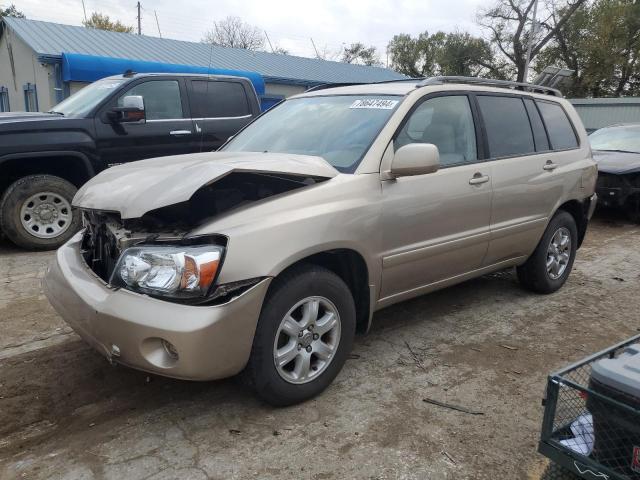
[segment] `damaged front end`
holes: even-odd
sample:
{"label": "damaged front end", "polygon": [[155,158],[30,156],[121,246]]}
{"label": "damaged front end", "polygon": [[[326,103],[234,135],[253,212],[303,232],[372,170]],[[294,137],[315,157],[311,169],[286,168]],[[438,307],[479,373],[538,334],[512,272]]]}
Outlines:
{"label": "damaged front end", "polygon": [[224,303],[241,294],[260,281],[261,277],[219,285],[217,281],[224,259],[228,239],[222,235],[190,236],[191,231],[228,212],[248,207],[298,189],[309,187],[327,179],[322,177],[240,171],[230,173],[197,189],[188,200],[150,210],[138,218],[123,218],[119,212],[83,208],[84,233],[81,245],[82,255],[88,267],[105,282],[115,288],[124,288],[158,298],[182,303],[210,305]]}
{"label": "damaged front end", "polygon": [[640,221],[640,172],[628,173],[612,173],[600,171],[598,175],[597,190],[599,201],[602,205],[608,207],[621,208],[625,210],[630,218],[635,221]]}

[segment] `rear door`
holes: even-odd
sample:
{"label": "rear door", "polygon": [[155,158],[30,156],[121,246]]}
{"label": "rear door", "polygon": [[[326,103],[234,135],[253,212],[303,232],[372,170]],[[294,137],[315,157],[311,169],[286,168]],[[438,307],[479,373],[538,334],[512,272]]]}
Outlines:
{"label": "rear door", "polygon": [[253,115],[249,95],[254,95],[244,82],[231,79],[191,79],[190,84],[190,103],[196,133],[200,151],[208,151],[217,150],[228,138],[236,133],[250,121]]}
{"label": "rear door", "polygon": [[398,299],[427,291],[430,285],[466,274],[480,268],[488,247],[492,189],[488,166],[481,160],[483,156],[477,141],[480,137],[479,130],[468,94],[431,95],[413,109],[394,140],[394,150],[410,143],[431,143],[438,147],[440,155],[440,169],[432,174],[404,177],[382,182],[383,207],[383,272],[381,296],[383,300]]}
{"label": "rear door", "polygon": [[[107,166],[147,158],[182,154],[191,152],[197,149],[183,78],[153,78],[136,82],[103,108],[102,112],[95,117],[97,144],[100,156]],[[115,106],[122,106],[124,96],[142,96],[144,100],[146,119],[140,122],[110,123],[106,116],[106,112]]]}
{"label": "rear door", "polygon": [[[478,94],[476,98],[484,126],[486,148],[489,156],[494,193],[492,202],[491,225],[491,239],[485,263],[489,265],[512,259],[529,255],[537,245],[558,200],[562,196],[564,180],[561,167],[564,161],[555,151],[550,139],[555,137],[543,122],[539,101],[519,95],[499,94]],[[572,131],[573,143],[563,132],[560,136],[567,142],[562,148],[577,148],[577,140]],[[558,113],[552,105],[557,106],[563,112],[562,107],[555,102],[551,105],[554,115]]]}

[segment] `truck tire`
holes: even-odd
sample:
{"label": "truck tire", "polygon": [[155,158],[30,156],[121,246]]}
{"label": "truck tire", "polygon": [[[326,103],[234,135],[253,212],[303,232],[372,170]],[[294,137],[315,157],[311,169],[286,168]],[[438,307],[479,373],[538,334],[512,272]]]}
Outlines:
{"label": "truck tire", "polygon": [[31,250],[47,250],[59,247],[78,231],[81,225],[81,215],[71,207],[71,201],[77,189],[73,184],[59,177],[41,174],[43,175],[32,175],[21,178],[9,186],[0,199],[0,227],[8,239],[18,246]]}
{"label": "truck tire", "polygon": [[563,210],[559,210],[550,221],[539,243],[534,252],[525,263],[517,268],[517,273],[520,283],[527,289],[538,293],[547,294],[555,292],[564,285],[572,269],[577,249],[578,237],[576,223],[572,215]]}
{"label": "truck tire", "polygon": [[342,368],[352,347],[356,323],[355,305],[352,294],[343,280],[330,270],[314,265],[302,265],[280,275],[273,282],[263,305],[256,330],[249,362],[244,373],[245,379],[263,400],[274,406],[284,406],[302,402],[319,394],[332,382]]}

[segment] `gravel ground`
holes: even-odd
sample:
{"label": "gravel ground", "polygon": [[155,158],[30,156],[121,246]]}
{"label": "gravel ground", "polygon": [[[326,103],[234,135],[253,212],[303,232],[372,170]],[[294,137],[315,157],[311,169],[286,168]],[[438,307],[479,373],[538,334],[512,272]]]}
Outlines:
{"label": "gravel ground", "polygon": [[[566,287],[552,296],[537,296],[521,290],[512,271],[491,275],[383,310],[375,315],[373,332],[357,339],[353,354],[334,384],[321,396],[302,405],[278,410],[261,403],[235,379],[206,383],[193,383],[166,379],[110,365],[69,330],[41,294],[40,279],[52,253],[26,253],[0,242],[0,478],[48,479],[194,479],[277,478],[344,479],[539,479],[546,462],[536,451],[542,415],[541,402],[547,373],[637,333],[640,325],[640,226],[601,217],[594,220]],[[465,406],[485,414],[471,415],[424,403],[426,397]]]}

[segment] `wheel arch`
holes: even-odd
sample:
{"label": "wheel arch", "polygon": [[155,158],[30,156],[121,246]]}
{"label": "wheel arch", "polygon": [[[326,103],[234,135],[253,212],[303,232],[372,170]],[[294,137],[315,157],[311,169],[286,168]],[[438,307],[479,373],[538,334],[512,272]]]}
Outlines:
{"label": "wheel arch", "polygon": [[585,237],[588,224],[587,210],[589,206],[584,203],[574,199],[567,201],[559,206],[556,210],[556,214],[559,211],[564,211],[570,214],[575,220],[578,233],[578,242],[577,247],[580,248]]}
{"label": "wheel arch", "polygon": [[0,158],[0,196],[14,181],[29,175],[45,174],[60,177],[79,187],[88,180],[95,175],[95,170],[89,158],[84,153],[73,151],[45,151],[37,152],[14,154],[7,155]]}
{"label": "wheel arch", "polygon": [[369,328],[373,310],[372,305],[373,292],[370,286],[370,272],[364,256],[359,252],[350,248],[332,248],[307,255],[294,261],[278,272],[277,276],[303,264],[317,265],[326,268],[336,274],[345,282],[353,297],[356,309],[356,332],[365,334]]}

